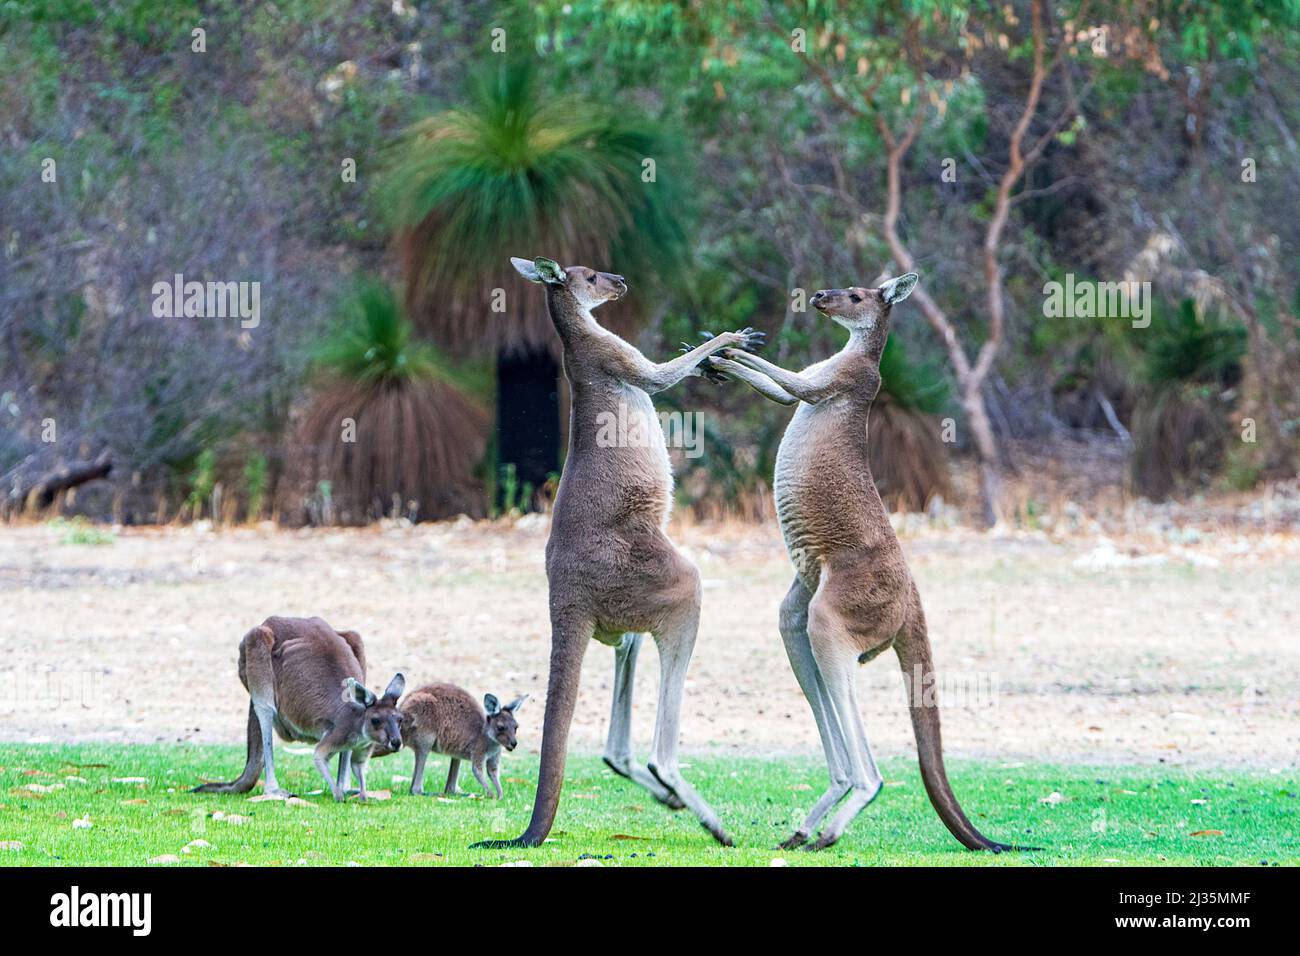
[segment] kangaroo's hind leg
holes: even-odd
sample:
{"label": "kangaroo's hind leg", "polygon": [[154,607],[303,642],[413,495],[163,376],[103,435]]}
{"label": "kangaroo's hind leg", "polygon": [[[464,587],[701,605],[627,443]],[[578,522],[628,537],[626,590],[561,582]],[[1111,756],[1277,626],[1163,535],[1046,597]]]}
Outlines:
{"label": "kangaroo's hind leg", "polygon": [[[276,712],[275,682],[272,655],[274,632],[264,625],[249,631],[241,641],[239,667],[241,678],[249,692],[251,700],[248,732],[249,754],[244,772],[239,779],[229,784],[203,785],[202,792],[247,792],[255,784],[257,771],[265,767],[264,793],[287,798],[291,793],[278,785],[275,774],[273,749],[274,719]],[[261,751],[255,766],[254,757],[255,737]]]}
{"label": "kangaroo's hind leg", "polygon": [[[850,792],[828,825],[808,849],[819,850],[834,844],[854,818],[879,794],[883,781],[870,750],[857,699],[856,674],[859,659],[863,656],[864,636],[851,626],[851,620],[841,608],[841,595],[829,570],[824,569],[818,589],[809,607],[809,639],[820,677],[825,687],[842,732],[848,763]],[[875,653],[888,647],[894,635],[890,633],[878,640],[868,641]]]}
{"label": "kangaroo's hind leg", "polygon": [[626,633],[615,649],[615,669],[609,728],[603,760],[616,773],[629,779],[643,787],[659,802],[673,809],[682,809],[684,805],[678,796],[666,788],[649,772],[634,764],[631,742],[632,703],[636,661],[645,635],[641,633]]}
{"label": "kangaroo's hind leg", "polygon": [[681,707],[686,676],[697,635],[700,612],[701,592],[698,572],[693,565],[674,553],[680,568],[680,578],[670,592],[673,599],[672,610],[653,632],[659,651],[661,669],[658,705],[655,724],[652,762],[648,768],[661,784],[673,792],[719,842],[726,846],[735,845],[715,812],[682,776],[678,764]]}
{"label": "kangaroo's hind leg", "polygon": [[812,711],[822,743],[830,777],[829,787],[816,802],[799,828],[779,846],[783,849],[793,849],[804,844],[827,812],[849,793],[851,786],[846,741],[827,689],[818,669],[808,637],[808,609],[812,594],[797,576],[782,604],[780,614],[780,629],[791,666]]}

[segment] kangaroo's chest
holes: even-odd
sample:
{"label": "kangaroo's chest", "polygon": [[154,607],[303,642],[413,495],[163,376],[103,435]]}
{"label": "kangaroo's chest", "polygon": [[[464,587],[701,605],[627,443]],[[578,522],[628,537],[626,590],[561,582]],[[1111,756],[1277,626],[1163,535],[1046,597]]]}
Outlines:
{"label": "kangaroo's chest", "polygon": [[570,448],[554,510],[553,525],[608,529],[633,528],[647,524],[662,528],[667,522],[672,506],[673,478],[664,432],[651,399],[643,390],[625,385],[601,384],[587,386],[575,385],[574,412],[571,421]]}
{"label": "kangaroo's chest", "polygon": [[783,538],[795,569],[806,582],[816,583],[821,560],[836,551],[862,548],[872,536],[868,527],[873,498],[878,505],[866,455],[866,415],[838,398],[818,405],[800,404],[787,429],[778,450],[774,476],[774,498]]}

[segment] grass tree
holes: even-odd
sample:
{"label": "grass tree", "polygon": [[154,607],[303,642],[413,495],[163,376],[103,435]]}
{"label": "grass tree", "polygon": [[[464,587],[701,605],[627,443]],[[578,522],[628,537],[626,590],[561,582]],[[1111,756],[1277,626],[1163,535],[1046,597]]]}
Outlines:
{"label": "grass tree", "polygon": [[882,499],[890,509],[923,510],[935,496],[951,500],[952,494],[947,453],[936,416],[944,409],[950,397],[948,383],[941,370],[933,364],[912,360],[906,353],[902,340],[895,334],[887,341],[880,363],[881,386],[870,416],[868,453],[871,471]]}
{"label": "grass tree", "polygon": [[1134,447],[1130,470],[1136,492],[1156,500],[1205,488],[1221,470],[1232,443],[1232,411],[1240,383],[1247,336],[1245,328],[1211,313],[1203,313],[1192,299],[1185,300],[1175,309],[1162,306],[1155,311],[1144,352],[1143,373],[1147,394],[1138,407],[1132,428]]}
{"label": "grass tree", "polygon": [[558,95],[540,88],[529,63],[515,60],[480,74],[473,83],[465,103],[414,124],[401,139],[391,160],[387,199],[396,221],[406,278],[406,304],[413,321],[451,353],[492,356],[496,362],[497,464],[520,486],[538,487],[559,469],[560,438],[558,341],[546,310],[545,297],[521,279],[509,265],[509,256],[543,256],[627,275],[633,292],[627,300],[602,311],[599,319],[621,334],[635,332],[653,307],[656,276],[680,263],[685,243],[678,215],[680,166],[669,159],[668,143],[657,127],[616,104]]}
{"label": "grass tree", "polygon": [[298,442],[305,450],[313,485],[328,487],[334,510],[344,522],[370,519],[394,511],[429,518],[465,513],[481,517],[485,503],[478,469],[485,451],[488,423],[486,411],[453,382],[452,376],[433,345],[416,340],[395,293],[386,285],[367,281],[347,303],[341,322],[316,351],[315,363],[321,386],[298,431]]}

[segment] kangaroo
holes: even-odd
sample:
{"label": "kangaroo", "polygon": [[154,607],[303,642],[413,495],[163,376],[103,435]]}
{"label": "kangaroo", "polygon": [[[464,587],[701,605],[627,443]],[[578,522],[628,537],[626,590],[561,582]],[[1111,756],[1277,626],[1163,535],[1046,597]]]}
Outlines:
{"label": "kangaroo", "polygon": [[[372,749],[394,751],[401,748],[401,714],[396,704],[404,689],[403,674],[396,674],[380,699],[365,686],[365,654],[361,637],[352,631],[337,632],[321,619],[271,617],[241,639],[238,666],[239,678],[250,694],[246,766],[238,779],[228,783],[206,783],[191,792],[243,793],[252,789],[265,766],[265,794],[286,797],[292,795],[277,783],[273,755],[273,728],[286,741],[317,742],[313,760],[337,801],[345,800],[349,769],[357,781],[359,798],[366,800],[365,772]],[[337,778],[331,776],[327,763],[335,754],[339,756]]]}
{"label": "kangaroo", "polygon": [[857,704],[854,667],[893,647],[903,670],[923,782],[933,806],[948,829],[966,848],[998,851],[1015,848],[986,839],[966,818],[945,775],[928,630],[919,594],[868,467],[867,430],[870,408],[880,386],[879,361],[889,333],[892,307],[910,294],[920,277],[911,272],[876,287],[818,290],[810,299],[817,311],[849,329],[850,339],[842,351],[795,374],[753,355],[730,349],[706,360],[707,371],[740,379],[771,400],[798,407],[782,439],[775,464],[774,491],[780,526],[796,575],[780,609],[780,629],[790,663],[814,714],[832,781],[800,827],[780,846],[788,850],[805,844],[825,815],[845,798],[849,798],[807,850],[833,845],[852,821],[879,793],[883,782],[872,756]]}
{"label": "kangaroo", "polygon": [[459,794],[457,783],[461,760],[468,760],[475,777],[487,796],[499,799],[504,795],[498,776],[501,750],[512,751],[517,747],[517,714],[528,696],[524,694],[502,707],[495,695],[485,694],[482,707],[466,690],[451,684],[442,683],[423,686],[407,695],[400,703],[403,738],[416,754],[410,790],[411,795],[425,795],[423,784],[426,760],[431,752],[451,758],[443,793],[449,797]]}
{"label": "kangaroo", "polygon": [[[728,345],[749,349],[762,343],[762,334],[749,329],[721,334],[667,362],[654,364],[632,345],[597,324],[591,310],[627,293],[624,277],[579,266],[563,268],[552,259],[510,260],[523,277],[545,285],[549,313],[562,343],[563,367],[572,393],[568,453],[554,505],[546,555],[552,640],[538,788],[530,821],[516,840],[475,843],[476,847],[538,846],[551,830],[557,810],[583,655],[590,638],[615,648],[615,680],[605,761],[616,773],[628,777],[670,808],[688,808],[721,844],[733,845],[715,812],[683,778],[678,765],[679,711],[700,614],[701,589],[698,571],[664,533],[672,504],[673,477],[663,434],[649,395],[701,374],[700,361]],[[661,673],[652,758],[646,772],[634,767],[630,740],[633,674],[637,655],[646,632],[653,634],[660,653]],[[626,425],[626,435],[610,435],[614,423]]]}

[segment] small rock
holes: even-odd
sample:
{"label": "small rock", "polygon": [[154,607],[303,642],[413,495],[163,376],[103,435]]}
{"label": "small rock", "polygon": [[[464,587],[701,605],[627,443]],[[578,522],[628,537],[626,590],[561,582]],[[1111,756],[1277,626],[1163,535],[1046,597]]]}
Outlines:
{"label": "small rock", "polygon": [[773,858],[769,863],[769,867],[788,867],[788,862],[783,858]]}
{"label": "small rock", "polygon": [[510,862],[500,864],[501,867],[531,867],[534,865],[531,861],[521,860],[520,861]]}
{"label": "small rock", "polygon": [[174,854],[166,854],[158,856],[149,859],[149,864],[162,865],[180,863],[181,861],[180,857]]}
{"label": "small rock", "polygon": [[0,841],[0,851],[20,851],[24,849],[24,844],[20,841],[12,840],[10,841]]}
{"label": "small rock", "polygon": [[579,860],[575,865],[579,867],[602,867],[603,865],[601,861],[591,858]]}
{"label": "small rock", "polygon": [[81,830],[82,829],[89,829],[93,827],[93,823],[88,816],[76,819],[75,819],[72,824],[73,829]]}

